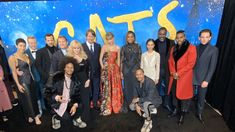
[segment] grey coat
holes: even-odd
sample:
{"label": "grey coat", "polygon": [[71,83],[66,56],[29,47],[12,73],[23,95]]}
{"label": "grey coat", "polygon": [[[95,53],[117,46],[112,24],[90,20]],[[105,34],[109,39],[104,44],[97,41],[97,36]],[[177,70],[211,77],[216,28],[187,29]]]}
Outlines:
{"label": "grey coat", "polygon": [[158,107],[162,102],[162,101],[161,97],[160,97],[155,84],[153,80],[146,76],[145,75],[144,82],[142,85],[142,87],[140,87],[140,83],[138,83],[134,89],[133,94],[134,92],[134,97],[139,97],[139,103],[142,104],[147,101],[150,102],[156,106],[154,107]]}
{"label": "grey coat", "polygon": [[216,68],[217,61],[218,55],[218,51],[217,47],[216,47],[209,45],[208,45],[199,58],[199,46],[195,47],[197,48],[197,59],[195,67],[194,66],[193,83],[195,85],[202,85],[200,84],[204,81],[207,81],[209,83],[211,79]]}

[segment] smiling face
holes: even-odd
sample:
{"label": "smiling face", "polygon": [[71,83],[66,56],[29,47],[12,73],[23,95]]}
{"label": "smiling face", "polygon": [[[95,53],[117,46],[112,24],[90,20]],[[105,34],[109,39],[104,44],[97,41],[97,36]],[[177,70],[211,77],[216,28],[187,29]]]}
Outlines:
{"label": "smiling face", "polygon": [[87,39],[88,43],[93,44],[95,41],[95,36],[93,36],[91,32],[88,32],[86,37],[86,41]]}
{"label": "smiling face", "polygon": [[28,41],[29,48],[32,50],[36,50],[37,46],[37,43],[35,38],[28,38],[27,42]]}
{"label": "smiling face", "polygon": [[167,32],[165,31],[167,30],[159,30],[158,34],[158,38],[161,42],[165,41]]}
{"label": "smiling face", "polygon": [[136,78],[139,82],[143,82],[144,80],[144,72],[143,71],[139,69],[139,70],[136,71],[135,76],[136,74]]}
{"label": "smiling face", "polygon": [[113,45],[114,43],[114,37],[110,37],[112,38],[106,38],[107,42],[109,45]]}
{"label": "smiling face", "polygon": [[20,42],[16,45],[17,49],[17,52],[22,53],[24,53],[26,49],[26,44],[22,42]]}
{"label": "smiling face", "polygon": [[58,44],[61,49],[66,49],[68,47],[68,43],[66,39],[63,37],[59,37],[58,40]]}
{"label": "smiling face", "polygon": [[72,76],[72,75],[74,71],[74,65],[71,63],[67,63],[69,64],[66,64],[64,69],[66,77],[67,76]]}
{"label": "smiling face", "polygon": [[127,33],[126,40],[128,44],[133,44],[135,42],[135,38],[133,34],[132,33],[129,33],[128,35]]}
{"label": "smiling face", "polygon": [[186,39],[185,35],[183,34],[185,33],[178,33],[176,36],[176,40],[178,45],[181,46],[184,42]]}
{"label": "smiling face", "polygon": [[153,51],[155,45],[153,41],[149,41],[147,44],[147,47],[148,51]]}
{"label": "smiling face", "polygon": [[52,36],[46,36],[45,40],[46,44],[50,47],[53,47],[55,42],[54,39],[54,37]]}
{"label": "smiling face", "polygon": [[74,43],[73,48],[74,55],[79,55],[81,50],[81,46],[77,45],[79,44],[75,44]]}

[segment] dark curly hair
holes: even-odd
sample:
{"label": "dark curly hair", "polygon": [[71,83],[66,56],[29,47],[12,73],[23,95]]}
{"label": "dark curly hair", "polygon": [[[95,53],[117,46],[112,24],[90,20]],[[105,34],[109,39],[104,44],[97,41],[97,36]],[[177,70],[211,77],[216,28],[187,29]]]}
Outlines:
{"label": "dark curly hair", "polygon": [[63,71],[64,73],[64,68],[65,68],[67,64],[72,63],[74,67],[74,71],[77,71],[77,60],[72,57],[66,57],[62,59],[59,64],[59,71]]}

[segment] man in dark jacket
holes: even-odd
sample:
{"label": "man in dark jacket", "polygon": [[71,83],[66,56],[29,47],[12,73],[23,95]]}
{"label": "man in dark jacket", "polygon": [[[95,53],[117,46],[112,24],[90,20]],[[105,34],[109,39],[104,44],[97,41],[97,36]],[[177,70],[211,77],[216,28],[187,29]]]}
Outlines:
{"label": "man in dark jacket", "polygon": [[169,60],[170,49],[175,45],[174,41],[167,38],[167,30],[165,27],[161,27],[158,31],[158,39],[155,40],[155,48],[154,46],[155,51],[159,53],[160,55],[160,75],[159,79],[158,84],[157,84],[160,96],[162,96],[163,101],[163,105],[167,110],[171,112],[172,111],[171,107],[170,96],[168,95],[167,94],[169,79],[168,58]]}
{"label": "man in dark jacket", "polygon": [[[78,81],[74,81],[73,76],[74,71],[76,63],[76,60],[72,58],[64,58],[61,63],[61,69],[64,69],[64,72],[60,73],[58,73],[53,77],[53,81],[54,83],[52,89],[52,101],[51,105],[52,109],[54,112],[54,114],[52,118],[52,128],[57,129],[59,129],[61,126],[60,122],[62,121],[63,122],[65,127],[69,127],[72,120],[74,126],[79,126],[80,128],[84,128],[86,127],[86,123],[81,120],[80,115],[78,111],[78,107],[80,103],[80,84]],[[67,131],[69,130],[64,129]]]}
{"label": "man in dark jacket", "polygon": [[197,59],[195,67],[194,66],[193,83],[194,87],[197,92],[196,94],[197,100],[197,116],[201,123],[205,123],[204,122],[202,118],[202,114],[204,107],[204,102],[207,90],[208,85],[216,68],[217,61],[218,55],[218,49],[215,47],[210,45],[211,36],[212,34],[210,30],[209,29],[205,29],[201,31],[200,30],[199,36],[200,44],[196,47],[197,51]]}
{"label": "man in dark jacket", "polygon": [[[152,126],[151,114],[156,114],[157,112],[157,108],[162,102],[162,100],[156,88],[155,83],[153,80],[144,75],[144,73],[143,69],[139,69],[137,70],[136,71],[136,76],[138,83],[134,89],[133,93],[134,97],[131,104],[129,106],[131,110],[136,110],[136,111],[139,115],[144,117],[146,118],[143,126],[141,130],[141,132],[148,132],[151,130]],[[144,114],[141,113],[144,112]]]}

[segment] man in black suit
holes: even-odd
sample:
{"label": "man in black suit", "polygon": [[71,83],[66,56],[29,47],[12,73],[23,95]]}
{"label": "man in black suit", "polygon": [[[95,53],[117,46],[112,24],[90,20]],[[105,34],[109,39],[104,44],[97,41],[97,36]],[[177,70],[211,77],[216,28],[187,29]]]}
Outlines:
{"label": "man in black suit", "polygon": [[43,85],[41,81],[39,73],[35,65],[36,56],[37,48],[37,42],[35,37],[31,36],[30,35],[27,39],[28,44],[29,48],[26,51],[26,53],[29,57],[31,64],[32,62],[31,69],[34,79],[35,85],[37,90],[36,90],[38,101],[40,115],[42,115],[42,109],[45,109],[45,104],[43,96]]}
{"label": "man in black suit", "polygon": [[60,49],[53,54],[52,61],[53,71],[55,72],[59,71],[59,65],[61,61],[67,54],[68,42],[66,37],[64,36],[59,36],[58,39],[58,44],[60,48]]}
{"label": "man in black suit", "polygon": [[88,56],[88,60],[90,64],[91,68],[91,76],[90,81],[92,92],[92,99],[93,105],[95,109],[98,109],[98,105],[97,105],[99,97],[100,83],[100,70],[99,57],[101,49],[101,48],[100,44],[96,43],[95,40],[96,35],[94,31],[95,30],[89,29],[86,33],[86,42],[82,44],[84,50]]}
{"label": "man in black suit", "polygon": [[212,34],[210,30],[209,29],[205,29],[201,31],[200,30],[199,37],[200,43],[197,47],[197,60],[196,64],[194,68],[193,83],[194,87],[197,92],[196,91],[197,103],[197,116],[201,123],[205,123],[204,122],[202,118],[202,114],[204,107],[204,102],[207,90],[208,85],[216,68],[217,61],[218,55],[218,49],[215,47],[210,45],[211,36]]}
{"label": "man in black suit", "polygon": [[167,33],[167,29],[165,27],[161,27],[158,31],[158,39],[155,40],[155,45],[154,50],[160,54],[160,75],[159,80],[157,85],[158,87],[160,96],[162,96],[163,102],[163,106],[170,112],[172,111],[170,105],[171,107],[170,98],[167,94],[169,79],[168,58],[169,60],[170,49],[175,45],[174,41],[169,39],[166,37]]}
{"label": "man in black suit", "polygon": [[36,67],[40,75],[40,77],[45,89],[44,93],[47,99],[48,108],[50,108],[50,104],[51,98],[50,100],[51,94],[51,88],[50,90],[52,83],[53,70],[52,63],[52,57],[54,53],[58,50],[54,45],[55,42],[53,34],[46,34],[45,37],[46,46],[43,48],[39,49],[36,53],[36,63],[35,61]]}

